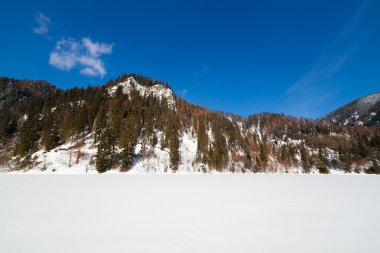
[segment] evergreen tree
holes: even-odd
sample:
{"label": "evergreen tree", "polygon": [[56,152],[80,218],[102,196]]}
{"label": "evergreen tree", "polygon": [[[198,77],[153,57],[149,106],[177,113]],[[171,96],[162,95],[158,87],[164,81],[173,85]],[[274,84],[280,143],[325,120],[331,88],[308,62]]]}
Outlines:
{"label": "evergreen tree", "polygon": [[363,158],[369,157],[368,156],[369,154],[366,143],[367,141],[365,136],[359,136],[357,142],[357,149],[358,155],[362,157]]}
{"label": "evergreen tree", "polygon": [[101,108],[100,108],[103,104],[107,96],[107,92],[105,92],[104,87],[97,87],[95,91],[95,94],[93,99],[90,98],[89,101],[90,106],[88,107],[88,111],[89,131],[92,132],[94,131],[95,123],[96,118],[98,113]]}
{"label": "evergreen tree", "polygon": [[374,148],[380,147],[380,136],[377,134],[375,134],[371,139],[370,145],[373,147],[376,147]]}
{"label": "evergreen tree", "polygon": [[101,105],[98,111],[95,119],[93,128],[94,130],[94,141],[96,144],[102,132],[106,125],[107,118],[105,106],[103,105]]}
{"label": "evergreen tree", "polygon": [[44,121],[43,131],[43,135],[42,139],[45,146],[45,150],[49,151],[53,149],[59,145],[60,143],[59,130],[59,126],[58,126],[55,114],[52,112],[48,112]]}
{"label": "evergreen tree", "polygon": [[17,130],[17,121],[11,116],[10,112],[6,111],[2,111],[4,112],[0,112],[0,142],[9,137],[13,135]]}
{"label": "evergreen tree", "polygon": [[77,134],[75,126],[76,116],[77,107],[75,103],[73,105],[69,104],[64,105],[64,107],[60,116],[60,119],[62,123],[61,139],[65,140],[69,139],[73,140],[75,134]]}
{"label": "evergreen tree", "polygon": [[380,172],[380,167],[376,160],[377,159],[373,159],[373,168],[374,174],[378,174],[379,176]]}
{"label": "evergreen tree", "polygon": [[180,145],[179,138],[179,125],[178,118],[174,115],[172,115],[168,123],[169,125],[169,130],[168,134],[169,139],[170,159],[171,168],[174,172],[178,170],[179,160],[180,156],[179,155],[179,143]]}
{"label": "evergreen tree", "polygon": [[60,144],[60,140],[58,130],[56,126],[57,125],[54,125],[51,130],[47,136],[46,140],[45,141],[45,147],[46,151],[52,150]]}
{"label": "evergreen tree", "polygon": [[251,169],[252,165],[252,157],[251,153],[252,149],[249,142],[247,135],[244,139],[244,147],[245,159],[244,168],[247,169]]}
{"label": "evergreen tree", "polygon": [[17,146],[17,154],[22,155],[24,155],[32,151],[36,143],[40,136],[40,126],[39,115],[37,114],[35,115],[29,115],[25,122],[23,124],[20,130],[20,138],[19,142]]}
{"label": "evergreen tree", "polygon": [[131,111],[124,122],[121,135],[120,141],[120,145],[122,149],[121,156],[121,171],[125,172],[131,169],[133,163],[133,159],[135,154],[135,148],[137,144],[139,133],[140,135],[140,118],[137,111]]}
{"label": "evergreen tree", "polygon": [[113,165],[114,155],[115,137],[111,128],[112,127],[106,127],[106,128],[100,137],[100,141],[98,145],[97,146],[98,150],[96,156],[96,168],[99,173],[102,173],[112,168],[114,164]]}
{"label": "evergreen tree", "polygon": [[202,162],[205,163],[207,162],[208,144],[208,136],[206,130],[205,118],[204,117],[200,117],[198,121],[197,138],[198,141],[197,146],[197,159]]}
{"label": "evergreen tree", "polygon": [[296,154],[297,154],[296,147],[293,145],[289,145],[288,147],[289,155],[291,160],[291,164],[295,165],[297,163]]}
{"label": "evergreen tree", "polygon": [[215,137],[214,148],[214,163],[217,170],[221,171],[226,165],[228,161],[228,152],[226,140],[225,136],[223,134],[219,128],[214,128]]}
{"label": "evergreen tree", "polygon": [[265,167],[267,166],[268,160],[268,153],[267,148],[265,143],[260,143],[260,157],[261,165]]}
{"label": "evergreen tree", "polygon": [[73,132],[77,135],[77,139],[80,138],[84,138],[86,130],[86,128],[88,125],[88,113],[86,104],[81,104],[83,105],[77,106],[73,116],[73,123],[72,121],[73,127]]}
{"label": "evergreen tree", "polygon": [[174,129],[173,132],[173,134],[170,146],[170,156],[171,168],[173,171],[177,171],[178,170],[179,162],[179,135],[178,130]]}
{"label": "evergreen tree", "polygon": [[328,161],[326,151],[321,148],[319,148],[318,153],[318,166],[317,166],[320,173],[324,174],[328,174],[329,172],[328,165]]}
{"label": "evergreen tree", "polygon": [[286,145],[282,145],[284,146],[281,146],[281,154],[280,159],[286,164],[290,163],[291,165],[290,158],[289,150]]}
{"label": "evergreen tree", "polygon": [[343,170],[347,173],[351,173],[352,171],[352,156],[349,149],[348,145],[345,143],[340,145],[339,144],[338,151],[339,155],[341,163],[342,163]]}
{"label": "evergreen tree", "polygon": [[312,167],[311,162],[310,156],[309,156],[308,152],[304,146],[302,145],[300,149],[301,159],[302,164],[304,172],[306,173],[310,173]]}
{"label": "evergreen tree", "polygon": [[116,140],[118,140],[120,137],[122,127],[123,115],[124,114],[123,109],[122,101],[120,100],[118,100],[112,111],[111,120],[111,130]]}

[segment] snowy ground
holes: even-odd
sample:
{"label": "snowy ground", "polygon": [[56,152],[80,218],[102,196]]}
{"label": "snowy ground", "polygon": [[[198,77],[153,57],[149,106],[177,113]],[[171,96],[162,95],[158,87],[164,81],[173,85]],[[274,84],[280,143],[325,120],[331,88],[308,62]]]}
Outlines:
{"label": "snowy ground", "polygon": [[14,253],[33,252],[41,253],[78,252],[158,252],[162,253],[195,252],[219,253],[224,252],[333,252],[379,252],[380,214],[380,177],[360,175],[335,176],[311,175],[9,175],[0,175],[0,252]]}

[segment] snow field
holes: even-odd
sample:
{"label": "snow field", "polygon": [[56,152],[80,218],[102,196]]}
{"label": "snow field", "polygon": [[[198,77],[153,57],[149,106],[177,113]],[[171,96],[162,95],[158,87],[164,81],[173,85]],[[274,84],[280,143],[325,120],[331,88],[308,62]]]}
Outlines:
{"label": "snow field", "polygon": [[0,178],[0,252],[37,252],[41,253],[60,252],[208,252],[355,252],[379,252],[378,239],[380,224],[380,200],[378,196],[380,189],[380,177],[361,175],[249,175],[245,174],[203,175],[110,175],[23,175],[2,174]]}

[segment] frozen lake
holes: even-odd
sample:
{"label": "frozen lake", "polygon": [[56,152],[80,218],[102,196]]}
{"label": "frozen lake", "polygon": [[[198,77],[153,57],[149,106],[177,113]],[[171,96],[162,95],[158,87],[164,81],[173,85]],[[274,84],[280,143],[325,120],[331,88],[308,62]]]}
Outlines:
{"label": "frozen lake", "polygon": [[195,252],[215,253],[228,252],[332,252],[380,252],[379,242],[380,226],[380,176],[286,175],[0,175],[0,252],[8,253],[107,252],[158,252],[162,253]]}

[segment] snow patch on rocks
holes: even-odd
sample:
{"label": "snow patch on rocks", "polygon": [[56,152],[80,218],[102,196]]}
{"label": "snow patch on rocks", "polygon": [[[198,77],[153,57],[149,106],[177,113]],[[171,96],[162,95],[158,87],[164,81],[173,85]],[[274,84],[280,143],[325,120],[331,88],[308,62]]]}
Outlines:
{"label": "snow patch on rocks", "polygon": [[137,90],[142,97],[152,95],[159,98],[160,99],[165,98],[167,101],[169,108],[174,109],[176,108],[176,104],[174,96],[172,90],[169,88],[165,88],[163,85],[159,84],[150,87],[141,85],[132,77],[130,77],[125,81],[120,83],[112,87],[108,90],[108,93],[113,96],[120,85],[123,89],[123,93],[129,95],[130,95],[133,90]]}

